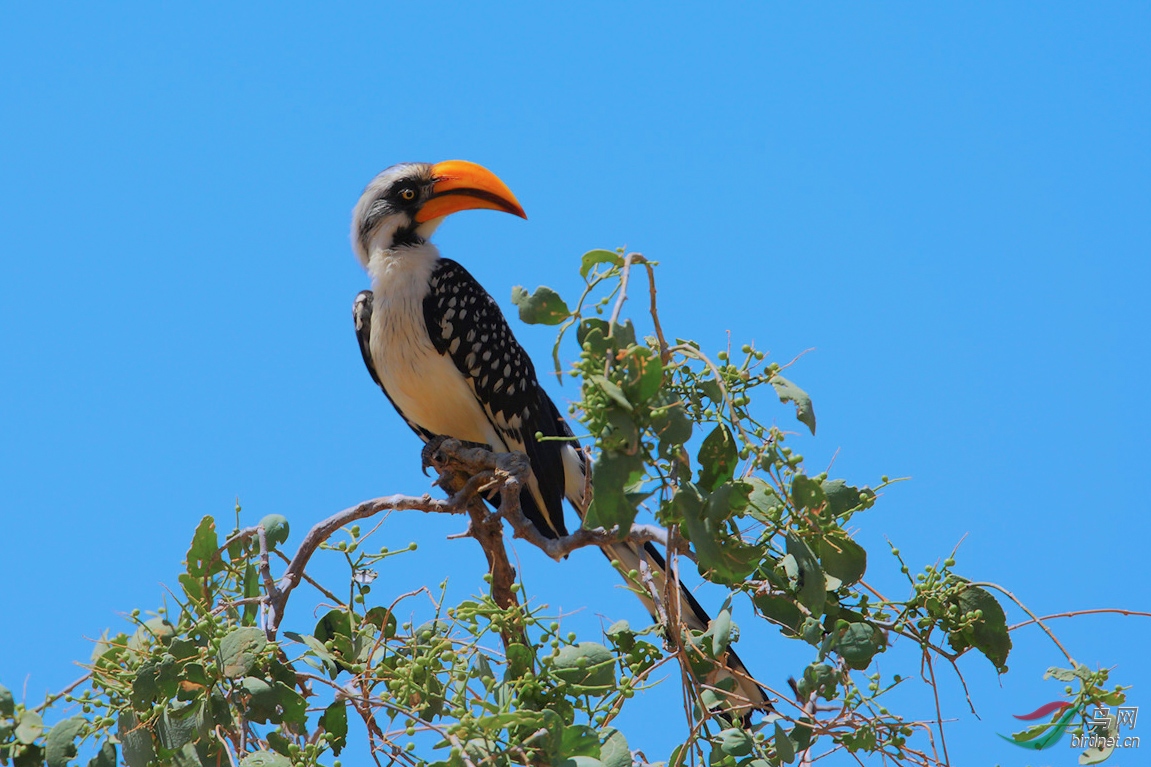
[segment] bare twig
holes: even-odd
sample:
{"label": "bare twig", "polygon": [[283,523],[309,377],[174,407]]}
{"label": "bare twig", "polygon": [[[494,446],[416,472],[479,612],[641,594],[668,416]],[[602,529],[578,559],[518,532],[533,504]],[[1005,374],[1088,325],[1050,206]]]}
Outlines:
{"label": "bare twig", "polygon": [[1020,628],[1040,622],[1063,618],[1077,617],[1085,615],[1098,614],[1117,614],[1126,616],[1145,617],[1151,618],[1151,612],[1147,612],[1115,608],[1096,608],[1063,612],[1030,619],[1008,627],[1008,631],[1013,631]]}
{"label": "bare twig", "polygon": [[71,683],[65,688],[54,694],[47,696],[44,702],[31,710],[39,713],[44,711],[58,700],[72,692],[75,689],[92,678],[92,673],[89,672]]}
{"label": "bare twig", "polygon": [[269,550],[267,545],[266,532],[265,527],[261,524],[257,526],[257,536],[259,547],[259,570],[267,593],[272,594],[276,588],[276,584],[271,572],[270,567]]}
{"label": "bare twig", "polygon": [[[306,571],[301,572],[302,579],[334,603],[340,606],[345,606],[342,600],[308,575]],[[272,551],[286,564],[290,564],[292,560],[276,548]]]}
{"label": "bare twig", "polygon": [[653,265],[645,259],[643,262],[648,274],[650,299],[650,312],[653,322],[654,328],[660,349],[661,362],[665,365],[670,361],[671,354],[659,320],[657,308],[657,295]]}
{"label": "bare twig", "polygon": [[938,728],[940,743],[943,753],[943,763],[950,766],[950,763],[946,741],[937,681],[935,676],[930,652],[924,652],[923,656],[926,667],[930,676],[930,685],[934,698],[934,702],[936,713],[936,721]]}
{"label": "bare twig", "polygon": [[386,510],[414,510],[443,513],[462,513],[461,509],[452,508],[448,501],[437,500],[426,494],[419,497],[400,495],[387,496],[366,501],[338,513],[314,525],[307,534],[279,582],[269,594],[269,614],[266,632],[271,639],[275,637],[289,595],[299,584],[308,561],[321,544],[339,529],[355,521],[369,517]]}
{"label": "bare twig", "polygon": [[232,752],[232,750],[225,736],[221,731],[221,725],[217,724],[212,731],[223,747],[223,750],[227,756],[231,767],[237,767],[236,759]]}
{"label": "bare twig", "polygon": [[614,337],[612,336],[624,303],[627,298],[627,290],[630,274],[630,270],[632,263],[638,260],[643,260],[643,256],[637,253],[628,253],[624,258],[621,270],[620,285],[620,289],[610,317],[608,332],[608,338]]}
{"label": "bare twig", "polygon": [[988,582],[976,582],[968,585],[972,587],[992,588],[1003,594],[1013,602],[1028,615],[1032,622],[1038,625],[1064,655],[1073,666],[1077,664],[1068,651],[1049,628],[1044,624],[1044,619],[1037,616],[1012,593],[1000,585]]}

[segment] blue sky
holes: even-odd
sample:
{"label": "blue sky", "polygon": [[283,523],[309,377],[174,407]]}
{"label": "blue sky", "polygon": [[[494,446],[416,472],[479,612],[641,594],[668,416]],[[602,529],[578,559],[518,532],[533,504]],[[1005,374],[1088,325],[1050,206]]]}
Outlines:
{"label": "blue sky", "polygon": [[[1008,585],[1040,614],[1096,607],[1151,608],[1147,582],[1148,332],[1151,328],[1151,10],[1137,3],[970,6],[729,6],[708,11],[665,4],[583,4],[577,9],[371,3],[307,10],[298,4],[175,8],[11,4],[0,12],[0,584],[0,682],[36,697],[73,679],[93,637],[132,607],[155,607],[175,577],[196,520],[210,512],[227,524],[237,495],[249,521],[282,512],[298,530],[356,501],[391,492],[425,492],[416,443],[365,374],[351,330],[350,301],[367,283],[347,244],[349,213],[366,181],[394,161],[464,158],[488,165],[514,189],[530,220],[479,212],[455,217],[436,235],[444,254],[462,261],[508,310],[510,286],[546,284],[572,294],[583,250],[626,245],[660,261],[662,315],[671,332],[719,348],[728,329],[785,361],[810,348],[790,376],[814,396],[820,434],[795,438],[813,470],[826,466],[854,483],[911,475],[858,520],[858,538],[878,553],[889,537],[917,567],[946,554],[963,535],[959,571]],[[1017,634],[1011,673],[1000,680],[980,658],[963,664],[982,720],[966,713],[953,680],[945,683],[955,763],[1026,764],[1029,756],[994,736],[1061,690],[1040,676],[1063,658],[1036,632]],[[518,547],[530,591],[557,610],[587,608],[568,623],[593,639],[601,616],[645,619],[594,552],[558,565]],[[386,540],[423,546],[384,577],[398,590],[449,575],[459,596],[477,590],[481,555],[470,542],[444,540],[459,521],[400,515],[388,520]],[[1056,622],[1061,638],[1081,663],[1116,665],[1115,680],[1137,685],[1130,702],[1150,706],[1145,619],[1109,617]],[[741,654],[776,686],[810,659],[807,649],[751,626],[746,603]],[[664,759],[675,694],[663,695],[625,726],[635,746]],[[551,331],[513,324],[529,353],[546,364]],[[874,558],[873,580],[895,590],[890,562]],[[1071,750],[1051,756],[1053,765],[1075,762]]]}

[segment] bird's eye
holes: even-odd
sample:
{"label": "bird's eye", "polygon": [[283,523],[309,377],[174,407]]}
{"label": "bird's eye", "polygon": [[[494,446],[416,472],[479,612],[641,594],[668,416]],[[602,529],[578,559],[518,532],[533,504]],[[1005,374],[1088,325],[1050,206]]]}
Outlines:
{"label": "bird's eye", "polygon": [[410,187],[406,187],[400,190],[399,195],[402,200],[406,202],[410,202],[416,199],[416,191]]}

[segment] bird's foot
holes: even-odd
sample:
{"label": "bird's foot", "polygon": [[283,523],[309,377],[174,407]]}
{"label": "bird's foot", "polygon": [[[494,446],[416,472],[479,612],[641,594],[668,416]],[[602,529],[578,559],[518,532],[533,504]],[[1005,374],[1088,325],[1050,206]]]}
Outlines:
{"label": "bird's foot", "polygon": [[435,457],[443,443],[449,437],[442,435],[437,435],[432,437],[426,442],[421,451],[421,467],[425,476],[428,476],[428,468],[434,468],[436,462]]}
{"label": "bird's foot", "polygon": [[440,454],[440,449],[446,441],[451,440],[457,443],[460,448],[492,450],[491,446],[487,444],[456,439],[445,435],[434,435],[426,442],[421,452],[421,464],[423,472],[427,476],[429,468],[438,470],[445,461],[446,457]]}

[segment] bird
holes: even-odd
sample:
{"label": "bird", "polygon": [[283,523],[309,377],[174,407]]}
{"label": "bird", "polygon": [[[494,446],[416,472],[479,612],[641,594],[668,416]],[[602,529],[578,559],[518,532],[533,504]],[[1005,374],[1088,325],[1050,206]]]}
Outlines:
{"label": "bird", "polygon": [[[460,159],[434,163],[401,163],[383,170],[367,185],[353,210],[350,237],[355,255],[370,277],[372,289],[359,292],[352,305],[355,333],[367,371],[401,417],[423,442],[443,436],[485,445],[495,452],[524,452],[532,472],[521,494],[521,507],[527,519],[546,539],[567,536],[563,505],[565,498],[582,522],[588,506],[587,462],[568,424],[538,380],[533,363],[512,332],[496,301],[462,265],[442,255],[429,238],[448,216],[468,209],[490,209],[527,219],[522,207],[507,185],[486,167]],[[661,584],[668,565],[653,544],[638,545],[626,540],[603,545],[601,550],[624,573],[638,569],[643,558]],[[770,711],[768,695],[751,677],[733,649],[728,652],[724,674],[736,680],[730,709]],[[681,583],[681,620],[690,629],[706,630],[711,617]],[[653,617],[656,608],[649,598],[639,595]]]}

